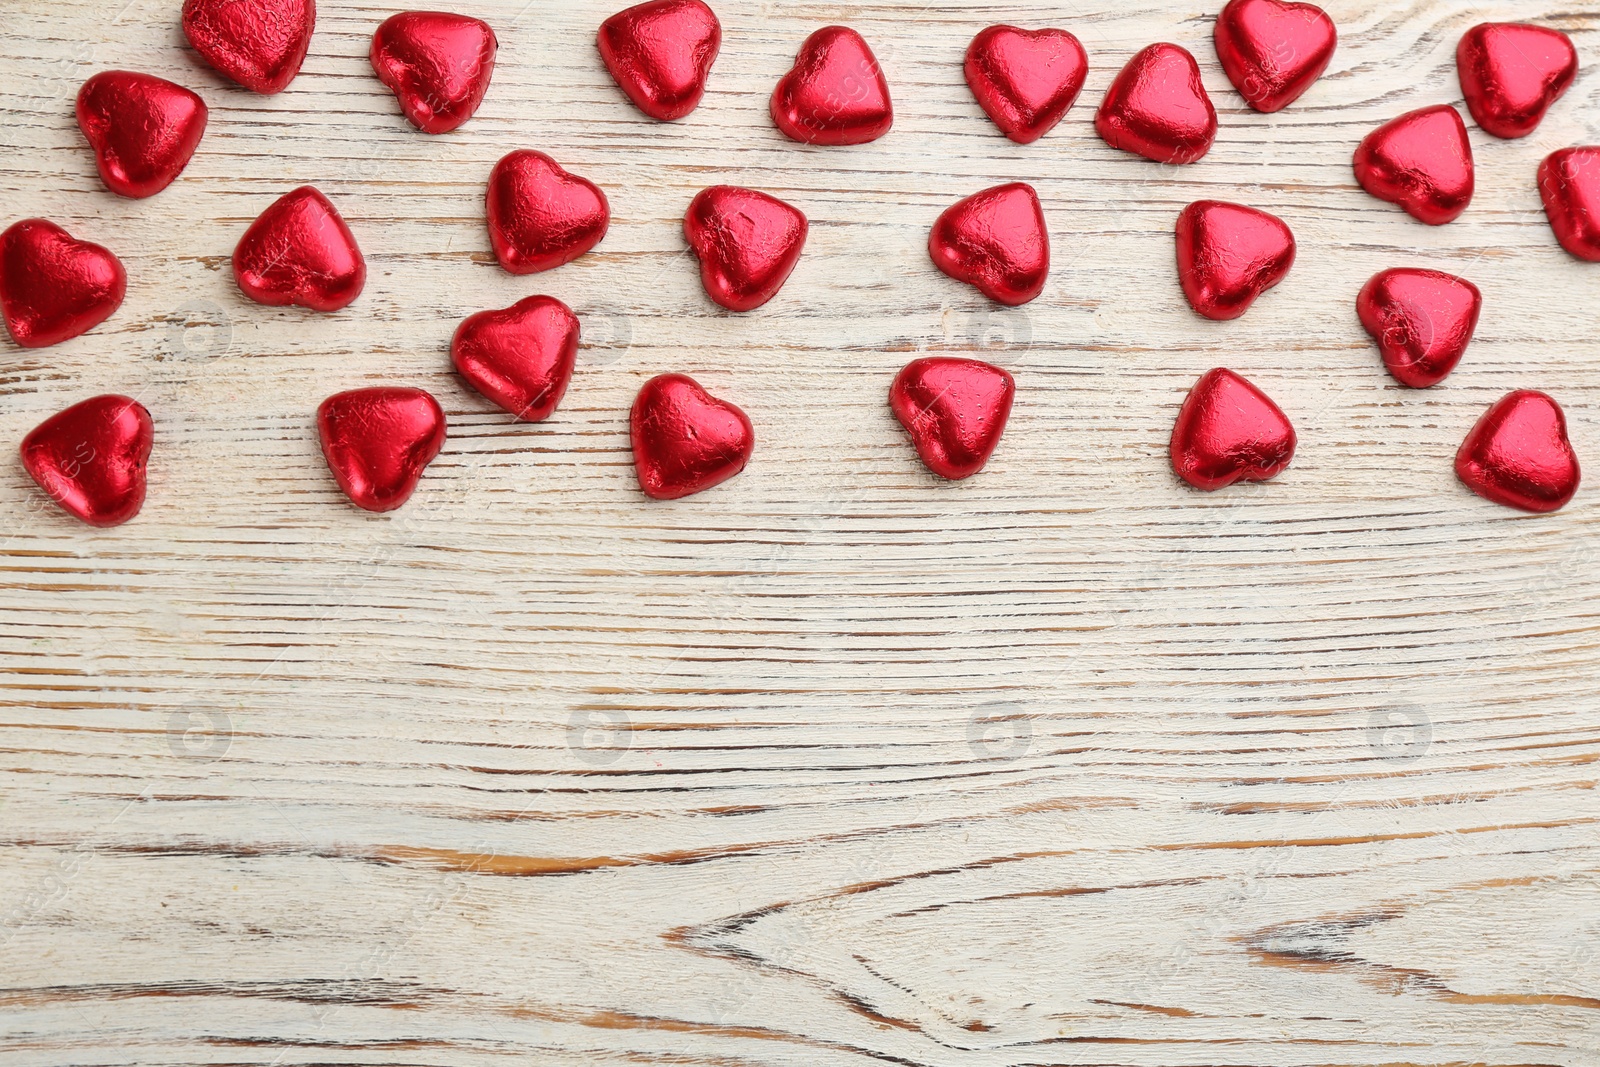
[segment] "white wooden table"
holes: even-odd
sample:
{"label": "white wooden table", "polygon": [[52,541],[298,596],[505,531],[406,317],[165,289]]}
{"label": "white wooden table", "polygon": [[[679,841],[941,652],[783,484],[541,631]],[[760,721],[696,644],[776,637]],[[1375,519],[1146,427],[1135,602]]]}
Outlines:
{"label": "white wooden table", "polygon": [[[1327,78],[1280,116],[1250,113],[1222,76],[1209,40],[1217,1],[717,3],[727,38],[704,106],[680,125],[650,123],[624,101],[594,52],[604,0],[470,0],[503,44],[493,90],[475,121],[439,139],[413,132],[366,63],[369,34],[394,7],[326,0],[306,72],[274,99],[228,87],[181,44],[177,0],[6,0],[0,14],[0,194],[5,222],[42,214],[122,255],[132,282],[121,313],[90,335],[42,352],[1,344],[0,449],[68,402],[111,390],[140,396],[158,423],[149,504],[130,526],[93,532],[44,502],[14,458],[1,464],[0,1059],[8,1065],[238,1064],[842,1065],[1600,1063],[1600,515],[1592,488],[1557,516],[1526,517],[1474,498],[1452,476],[1454,449],[1486,405],[1513,387],[1544,388],[1565,405],[1579,455],[1600,472],[1600,268],[1566,257],[1543,222],[1533,171],[1550,150],[1600,139],[1600,5],[1591,0],[1329,0],[1343,39]],[[1532,139],[1501,143],[1473,128],[1480,193],[1460,222],[1431,230],[1358,190],[1348,160],[1364,132],[1412,107],[1459,100],[1453,49],[1476,21],[1540,18],[1575,35],[1585,73]],[[317,453],[312,413],[324,395],[368,383],[419,384],[441,397],[453,436],[407,509],[375,518],[345,504]],[[175,187],[144,203],[106,194],[71,117],[77,86],[113,66],[148,71],[194,86],[214,109],[202,152]],[[227,266],[239,233],[277,195],[308,181],[335,199],[370,257],[368,292],[346,312],[321,317],[246,303]],[[541,291],[569,302],[589,340],[564,408],[546,425],[516,425],[460,386],[445,351],[460,318]],[[996,460],[970,483],[944,485],[922,470],[884,402],[894,372],[919,353],[976,353],[1014,371],[1020,401]],[[651,504],[635,489],[625,415],[640,383],[683,370],[752,415],[759,448],[742,477],[692,500]],[[535,279],[505,275],[490,255],[480,202],[491,165],[519,147],[542,148],[608,190],[615,224],[595,254]],[[780,297],[753,315],[724,314],[704,297],[679,222],[694,192],[725,181],[790,199],[814,222],[806,257]],[[1202,496],[1171,476],[1166,437],[1187,386],[1216,364],[1246,373],[1291,414],[1303,444],[1276,482]],[[1016,178],[1037,186],[1053,232],[1056,269],[1040,301],[1005,311],[936,272],[924,251],[931,221],[957,197]],[[887,139],[856,149],[806,149],[775,133],[766,98],[811,29],[842,20],[864,32],[889,73],[898,121]],[[1300,264],[1241,321],[1207,323],[1187,309],[1176,282],[1170,229],[1181,206],[1208,195],[1279,213],[1299,236]],[[1364,279],[1399,264],[1465,274],[1488,299],[1478,340],[1453,378],[1423,393],[1390,382],[1353,312]],[[964,45],[993,21],[1072,28],[1091,52],[1089,87],[1063,126],[1035,146],[1013,146],[984,119],[961,78]],[[1157,39],[1193,49],[1222,115],[1218,145],[1201,165],[1167,169],[1104,147],[1092,114],[1119,65]]]}

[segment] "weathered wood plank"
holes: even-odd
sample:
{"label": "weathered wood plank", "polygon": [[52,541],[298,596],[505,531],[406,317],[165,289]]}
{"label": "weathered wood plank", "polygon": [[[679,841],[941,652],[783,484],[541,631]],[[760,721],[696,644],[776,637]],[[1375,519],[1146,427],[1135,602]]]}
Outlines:
{"label": "weathered wood plank", "polygon": [[[0,185],[9,219],[44,214],[123,255],[132,281],[124,310],[90,336],[41,352],[0,343],[0,448],[72,400],[112,389],[140,396],[159,425],[149,505],[128,527],[90,532],[53,511],[14,461],[0,466],[0,929],[0,1048],[9,1064],[557,1064],[1592,1064],[1600,1061],[1600,719],[1596,719],[1600,526],[1589,490],[1558,516],[1515,516],[1467,494],[1450,471],[1455,447],[1486,405],[1512,387],[1545,388],[1565,404],[1581,457],[1600,457],[1593,269],[1562,254],[1543,221],[1532,173],[1548,151],[1600,138],[1600,8],[1545,2],[1330,0],[1343,42],[1325,81],[1282,115],[1252,114],[1225,83],[1209,43],[1213,4],[723,3],[725,46],[704,106],[683,124],[650,124],[612,86],[591,44],[606,3],[473,0],[502,37],[501,67],[482,113],[455,135],[426,139],[408,127],[364,60],[370,32],[392,8],[325,0],[311,59],[290,92],[267,100],[228,88],[182,47],[174,3],[12,2],[0,24]],[[1427,229],[1355,187],[1349,153],[1366,130],[1412,106],[1458,101],[1454,43],[1476,21],[1536,18],[1574,34],[1586,72],[1534,138],[1508,144],[1474,131],[1480,195],[1459,223]],[[406,510],[377,518],[346,507],[316,453],[311,414],[324,395],[369,381],[421,384],[445,403],[453,437]],[[70,107],[83,78],[113,65],[174,77],[206,95],[214,124],[186,177],[153,201],[122,202],[101,190]],[[370,289],[346,312],[321,318],[249,305],[232,285],[227,258],[250,218],[302,181],[335,199],[370,257]],[[541,426],[512,425],[454,379],[444,349],[462,316],[534,292],[560,296],[582,314],[588,343],[563,411]],[[760,445],[746,474],[701,498],[657,506],[635,491],[625,418],[637,386],[662,370],[687,370],[752,414]],[[1017,414],[989,471],[962,485],[937,484],[917,463],[883,402],[893,373],[920,352],[981,352],[1018,376]],[[489,167],[517,147],[540,147],[608,189],[616,219],[601,249],[559,272],[519,280],[493,265],[480,204]],[[802,206],[814,223],[806,257],[780,298],[749,316],[723,314],[704,298],[678,222],[695,191],[722,180],[765,188]],[[1252,376],[1292,415],[1303,446],[1275,483],[1201,497],[1172,479],[1164,450],[1177,405],[1197,374],[1221,363]],[[1355,291],[1377,269],[1406,263],[1465,273],[1488,300],[1477,340],[1458,374],[1424,394],[1393,386],[1354,317]],[[1036,184],[1052,228],[1056,268],[1041,300],[998,310],[936,272],[923,250],[929,225],[958,196],[1013,178]],[[802,149],[772,130],[765,99],[809,30],[843,20],[878,49],[899,106],[894,133],[858,150]],[[1278,212],[1300,238],[1296,271],[1239,323],[1204,323],[1183,304],[1170,258],[1176,212],[1206,195]],[[1091,52],[1089,88],[1062,128],[1025,149],[996,134],[960,80],[965,42],[994,20],[1071,27]],[[1103,147],[1089,120],[1120,63],[1162,38],[1194,50],[1222,114],[1217,149],[1196,167],[1161,168]]]}

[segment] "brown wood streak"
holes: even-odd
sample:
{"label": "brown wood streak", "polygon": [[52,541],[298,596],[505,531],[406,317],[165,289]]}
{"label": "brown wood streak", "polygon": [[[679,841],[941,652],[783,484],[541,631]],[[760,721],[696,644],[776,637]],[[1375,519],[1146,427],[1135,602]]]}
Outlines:
{"label": "brown wood streak", "polygon": [[1271,951],[1252,945],[1250,952],[1263,965],[1323,972],[1349,971],[1358,974],[1361,980],[1387,992],[1398,993],[1419,988],[1440,999],[1451,1003],[1467,1005],[1529,1006],[1556,1006],[1600,1010],[1600,998],[1553,994],[1466,994],[1448,988],[1438,976],[1418,969],[1392,967],[1352,957],[1343,952]]}

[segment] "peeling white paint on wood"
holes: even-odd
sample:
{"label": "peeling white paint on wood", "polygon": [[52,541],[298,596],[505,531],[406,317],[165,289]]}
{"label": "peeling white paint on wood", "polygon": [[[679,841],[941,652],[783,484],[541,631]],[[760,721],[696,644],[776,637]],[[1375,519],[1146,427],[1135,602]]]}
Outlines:
{"label": "peeling white paint on wood", "polygon": [[[0,448],[67,403],[112,389],[140,396],[159,427],[149,504],[136,522],[112,532],[80,528],[43,501],[15,460],[1,465],[0,702],[0,1050],[8,1064],[838,1064],[1600,1064],[1599,527],[1592,489],[1557,516],[1525,517],[1479,501],[1454,481],[1453,451],[1485,406],[1513,387],[1544,388],[1565,405],[1580,457],[1600,467],[1596,270],[1561,253],[1541,215],[1533,173],[1550,150],[1600,140],[1600,10],[1591,3],[1331,0],[1342,44],[1326,79],[1282,115],[1250,113],[1222,77],[1209,42],[1215,3],[717,3],[727,38],[705,104],[682,124],[649,123],[611,85],[592,43],[609,3],[472,0],[502,38],[496,84],[475,121],[440,139],[413,132],[365,61],[369,33],[393,8],[326,0],[306,73],[278,98],[230,89],[183,48],[175,1],[10,0],[0,21],[0,181],[6,221],[43,214],[124,257],[132,284],[122,312],[93,334],[42,352],[1,344]],[[1459,100],[1453,48],[1475,22],[1540,20],[1574,34],[1586,72],[1533,138],[1503,143],[1473,129],[1480,192],[1460,222],[1431,230],[1356,188],[1349,156],[1366,131],[1409,108]],[[316,452],[312,413],[328,393],[379,381],[429,387],[450,412],[452,439],[405,511],[374,518],[345,505]],[[71,115],[81,81],[111,66],[145,70],[196,87],[214,110],[206,142],[184,178],[153,201],[121,201],[102,191]],[[247,303],[227,270],[234,241],[262,207],[307,181],[336,201],[370,257],[369,290],[346,312],[319,317]],[[540,291],[573,305],[589,339],[565,407],[546,425],[514,425],[459,385],[445,351],[460,318]],[[760,443],[744,475],[694,500],[654,505],[635,490],[624,421],[637,386],[666,370],[685,371],[750,412]],[[923,473],[884,401],[898,367],[925,352],[978,352],[1017,375],[1019,404],[985,474],[954,486]],[[607,189],[615,224],[595,254],[539,278],[512,278],[493,265],[480,202],[492,163],[521,147],[541,148]],[[679,222],[694,192],[718,181],[753,185],[799,205],[814,223],[807,254],[783,294],[753,315],[728,315],[704,298]],[[1170,475],[1165,442],[1185,389],[1219,363],[1256,380],[1297,422],[1301,454],[1278,481],[1203,497]],[[923,248],[930,223],[954,199],[1008,179],[1036,185],[1052,229],[1056,270],[1039,302],[1004,311],[936,272]],[[1355,293],[1376,270],[1402,264],[1463,273],[1487,296],[1479,337],[1455,377],[1425,393],[1395,387],[1355,319]],[[810,149],[781,139],[766,98],[810,30],[837,21],[863,31],[887,69],[899,116],[888,138],[860,149]],[[1203,322],[1183,304],[1172,261],[1172,222],[1199,197],[1233,199],[1283,216],[1301,242],[1295,272],[1238,323]],[[994,21],[1072,28],[1091,52],[1089,87],[1062,127],[1034,146],[1011,145],[983,117],[960,76],[966,42]],[[1092,112],[1121,62],[1158,39],[1194,50],[1222,115],[1218,146],[1199,166],[1167,169],[1105,148]]]}

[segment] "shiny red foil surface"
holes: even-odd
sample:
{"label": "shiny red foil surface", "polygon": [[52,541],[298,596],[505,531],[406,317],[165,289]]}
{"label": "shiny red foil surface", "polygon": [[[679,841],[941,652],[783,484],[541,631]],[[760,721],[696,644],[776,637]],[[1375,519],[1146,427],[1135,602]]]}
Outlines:
{"label": "shiny red foil surface", "polygon": [[106,71],[91,77],[81,88],[75,105],[78,124],[94,153],[101,179],[109,190],[123,197],[144,198],[157,194],[173,182],[188,165],[202,139],[208,121],[208,108],[194,92],[164,79],[128,71]]}
{"label": "shiny red foil surface", "polygon": [[1559,31],[1529,24],[1492,23],[1478,25],[1464,34],[1457,51],[1459,81],[1470,113],[1481,128],[1495,136],[1508,139],[1526,137],[1536,129],[1554,102],[1567,92],[1578,74],[1578,54],[1569,36]]}
{"label": "shiny red foil surface", "polygon": [[1181,286],[1194,311],[1212,320],[1231,320],[1242,316],[1261,294],[1280,283],[1296,260],[1296,244],[1292,232],[1282,220],[1266,212],[1236,204],[1209,200],[1192,203],[1180,214],[1176,228],[1177,256]]}
{"label": "shiny red foil surface", "polygon": [[77,337],[109,318],[122,305],[128,280],[119,259],[104,247],[76,239],[55,223],[41,219],[27,219],[16,223],[0,234],[0,312],[15,343],[26,348],[42,348]]}
{"label": "shiny red foil surface", "polygon": [[946,210],[935,223],[929,241],[929,254],[937,267],[951,277],[974,286],[996,302],[1013,306],[1027,303],[1041,294],[1049,274],[1050,244],[1041,206],[1032,186],[1019,182],[991,188],[966,198]]}
{"label": "shiny red foil surface", "polygon": [[1218,17],[1214,30],[1215,49],[1225,73],[1245,101],[1258,112],[1278,113],[1304,94],[1324,73],[1336,50],[1338,35],[1334,22],[1321,8],[1311,4],[1283,2],[1279,0],[1230,0]]}
{"label": "shiny red foil surface", "polygon": [[1509,394],[1489,408],[1470,432],[1457,454],[1456,469],[1459,479],[1479,496],[1502,505],[1534,513],[1546,513],[1561,509],[1574,497],[1582,481],[1579,464],[1568,437],[1566,421],[1561,407],[1548,394],[1520,389]]}
{"label": "shiny red foil surface", "polygon": [[521,149],[504,157],[491,172],[487,196],[487,219],[492,246],[502,267],[512,274],[532,274],[560,267],[591,250],[603,239],[609,227],[610,213],[606,196],[593,182],[568,172],[546,153]]}
{"label": "shiny red foil surface", "polygon": [[964,66],[966,80],[977,101],[1005,136],[1020,144],[1033,143],[1057,125],[1079,97],[1088,72],[1088,58],[1080,41],[1072,33],[1058,29],[1027,30],[1007,25],[995,25],[980,32],[969,45]]}
{"label": "shiny red foil surface", "polygon": [[1240,481],[1266,481],[1290,465],[1298,442],[1292,425],[1276,404],[1249,381],[1228,369],[1217,368],[1204,374],[1192,389],[1181,408],[1170,443],[1171,463],[1176,474],[1189,484],[1206,491],[1215,491]]}
{"label": "shiny red foil surface", "polygon": [[412,11],[394,15],[381,24],[374,34],[368,56],[380,81],[394,92],[406,119],[425,134],[442,134],[458,128],[476,113],[490,87],[499,43],[490,25],[478,19],[449,13]]}
{"label": "shiny red foil surface", "polygon": [[979,473],[988,463],[1004,432],[1014,400],[1015,384],[1011,375],[1002,369],[976,359],[931,357],[910,362],[896,377],[888,394],[892,412],[906,429],[923,463],[935,474],[948,480],[961,480]]}
{"label": "shiny red foil surface", "polygon": [[268,306],[294,305],[320,312],[338,311],[353,302],[363,290],[367,274],[365,262],[353,235],[331,202],[315,188],[305,185],[283,196],[263,212],[241,238],[232,259],[238,287],[251,299]]}
{"label": "shiny red foil surface", "polygon": [[832,146],[855,145],[875,141],[889,132],[894,120],[888,85],[874,53],[859,33],[846,27],[829,25],[815,32],[802,44],[793,69],[780,80],[769,105],[776,126],[790,139],[808,144]]}
{"label": "shiny red foil surface", "polygon": [[309,49],[316,22],[315,0],[185,0],[181,18],[183,31],[193,47],[210,66],[243,87],[257,93],[269,95],[283,91],[298,74]]}
{"label": "shiny red foil surface", "polygon": [[506,309],[479,312],[463,321],[454,335],[451,349],[453,365],[471,387],[506,411],[524,421],[539,422],[553,414],[565,394],[574,371],[581,333],[579,320],[563,302],[547,296],[531,296]]}
{"label": "shiny red foil surface", "polygon": [[1192,54],[1175,44],[1157,43],[1136,54],[1115,78],[1096,117],[1096,129],[1107,144],[1162,163],[1191,164],[1206,156],[1213,144],[1218,130],[1216,111],[1203,85],[1198,65]]}
{"label": "shiny red foil surface", "polygon": [[93,526],[113,528],[137,516],[146,498],[147,466],[153,439],[153,423],[147,410],[135,400],[122,395],[103,395],[75,404],[44,421],[24,438],[20,451],[24,468],[47,495],[68,513]]}
{"label": "shiny red foil surface", "polygon": [[1412,388],[1429,388],[1446,378],[1459,363],[1473,337],[1482,310],[1482,294],[1470,281],[1434,270],[1403,268],[1383,271],[1373,277],[1359,293],[1357,305],[1360,322],[1377,343],[1384,364],[1397,382]]}
{"label": "shiny red foil surface", "polygon": [[1558,241],[1570,254],[1586,261],[1600,262],[1600,147],[1589,146],[1558,150],[1543,162],[1538,173],[1538,183],[1547,218]]}
{"label": "shiny red foil surface", "polygon": [[702,191],[692,202],[685,217],[684,229],[687,242],[701,262],[703,285],[709,297],[722,307],[745,313],[769,302],[779,291],[801,258],[809,229],[805,215],[793,206],[759,191],[729,186],[717,186]]}
{"label": "shiny red foil surface", "polygon": [[1474,161],[1465,125],[1455,107],[1439,105],[1411,112],[1376,129],[1363,140],[1354,157],[1355,174],[1362,187],[1374,197],[1397,204],[1414,217],[1429,225],[1443,225],[1459,217],[1471,203],[1475,186]]}
{"label": "shiny red foil surface", "polygon": [[643,114],[660,121],[674,121],[689,115],[703,99],[709,74],[718,55],[722,37],[720,22],[710,7],[700,0],[656,0],[625,9],[604,21],[598,35],[598,47],[603,61],[620,88]]}
{"label": "shiny red foil surface", "polygon": [[754,430],[745,413],[733,404],[714,398],[690,377],[680,374],[665,374],[648,381],[639,393],[631,413],[631,439],[640,487],[651,498],[662,500],[682,498],[713,487],[740,473],[749,461],[754,445]]}
{"label": "shiny red foil surface", "polygon": [[440,405],[429,393],[415,388],[375,387],[339,393],[326,399],[318,409],[318,428],[323,454],[341,490],[360,508],[374,512],[389,512],[402,506],[411,497],[425,469],[438,454],[446,438],[446,420]]}

